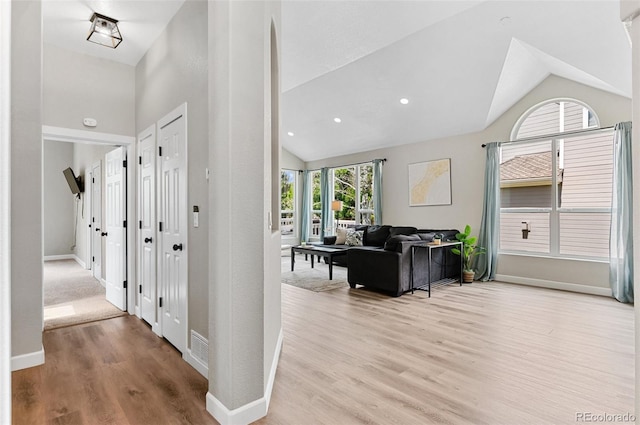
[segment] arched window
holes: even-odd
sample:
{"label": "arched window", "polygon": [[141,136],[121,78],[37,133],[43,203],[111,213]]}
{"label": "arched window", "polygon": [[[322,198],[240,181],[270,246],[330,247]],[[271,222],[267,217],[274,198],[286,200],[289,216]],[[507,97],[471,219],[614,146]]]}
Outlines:
{"label": "arched window", "polygon": [[593,128],[600,128],[600,123],[596,114],[589,106],[582,102],[574,99],[552,99],[534,106],[524,113],[516,123],[511,134],[511,140],[517,140],[548,135],[555,135],[559,133],[570,132]]}
{"label": "arched window", "polygon": [[515,252],[558,257],[591,258],[604,259],[608,257],[608,236],[611,211],[611,195],[613,163],[613,129],[600,129],[600,122],[592,108],[582,102],[572,99],[551,99],[529,109],[516,122],[512,131],[512,142],[502,143],[500,155],[501,230],[500,247],[501,252]]}

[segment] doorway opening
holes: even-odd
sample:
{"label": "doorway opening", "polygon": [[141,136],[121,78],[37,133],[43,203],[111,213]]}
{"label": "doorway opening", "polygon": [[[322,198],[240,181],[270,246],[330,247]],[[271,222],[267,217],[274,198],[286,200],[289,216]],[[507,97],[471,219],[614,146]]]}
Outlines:
{"label": "doorway opening", "polygon": [[115,317],[127,313],[127,242],[126,221],[128,204],[126,197],[127,178],[126,157],[129,146],[124,146],[123,139],[131,144],[134,138],[43,126],[43,243],[44,247],[43,270],[43,324],[45,330]]}

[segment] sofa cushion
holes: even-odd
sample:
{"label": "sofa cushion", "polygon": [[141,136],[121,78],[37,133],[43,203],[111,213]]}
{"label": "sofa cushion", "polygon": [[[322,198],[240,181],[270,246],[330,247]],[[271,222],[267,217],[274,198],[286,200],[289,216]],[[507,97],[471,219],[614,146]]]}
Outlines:
{"label": "sofa cushion", "polygon": [[347,229],[342,228],[338,228],[336,231],[337,238],[335,244],[338,245],[343,245],[346,243]]}
{"label": "sofa cushion", "polygon": [[346,237],[346,245],[353,246],[362,246],[363,244],[363,235],[364,231],[362,230],[358,230],[348,229]]}
{"label": "sofa cushion", "polygon": [[384,250],[393,251],[398,251],[401,242],[408,241],[415,241],[419,242],[423,240],[416,234],[406,235],[398,234],[396,235],[391,235],[387,240],[384,245]]}
{"label": "sofa cushion", "polygon": [[412,235],[417,233],[417,228],[408,226],[394,226],[390,228],[390,232],[389,236],[400,235]]}
{"label": "sofa cushion", "polygon": [[390,230],[392,226],[384,225],[373,225],[367,227],[364,232],[363,239],[363,246],[372,246],[383,247],[389,235]]}

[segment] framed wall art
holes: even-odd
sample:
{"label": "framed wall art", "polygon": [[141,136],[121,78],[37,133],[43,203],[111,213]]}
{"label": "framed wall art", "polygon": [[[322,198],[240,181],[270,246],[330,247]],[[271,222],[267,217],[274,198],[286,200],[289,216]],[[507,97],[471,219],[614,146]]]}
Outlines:
{"label": "framed wall art", "polygon": [[409,206],[451,205],[452,201],[451,190],[451,173],[450,158],[411,164],[408,165],[409,193]]}

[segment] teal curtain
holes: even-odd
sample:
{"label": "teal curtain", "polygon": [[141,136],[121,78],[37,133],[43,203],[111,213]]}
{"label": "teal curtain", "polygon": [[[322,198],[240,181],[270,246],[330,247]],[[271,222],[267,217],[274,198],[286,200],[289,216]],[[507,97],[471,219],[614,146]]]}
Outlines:
{"label": "teal curtain", "polygon": [[616,124],[614,135],[613,187],[610,238],[610,284],[613,296],[619,301],[625,303],[633,303],[634,298],[633,287],[633,191],[632,182],[633,178],[632,171],[632,126],[631,122]]}
{"label": "teal curtain", "polygon": [[500,207],[500,182],[499,143],[495,142],[486,145],[486,164],[484,182],[484,196],[481,225],[480,227],[477,246],[486,248],[486,254],[477,256],[475,265],[476,273],[476,278],[483,281],[494,280],[496,276],[500,229],[499,230]]}
{"label": "teal curtain", "polygon": [[374,216],[375,224],[381,225],[383,224],[382,205],[382,173],[384,160],[380,159],[374,159],[373,162],[373,200]]}
{"label": "teal curtain", "polygon": [[321,176],[320,180],[321,188],[321,213],[320,240],[323,241],[324,237],[332,226],[331,201],[330,197],[331,193],[329,185],[329,168],[321,168]]}
{"label": "teal curtain", "polygon": [[311,184],[308,170],[304,170],[302,174],[302,195],[300,229],[300,242],[308,242],[309,238],[309,223],[310,215],[311,193]]}

